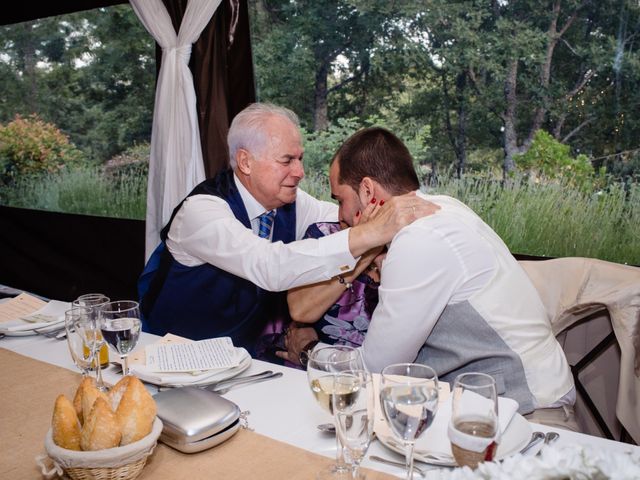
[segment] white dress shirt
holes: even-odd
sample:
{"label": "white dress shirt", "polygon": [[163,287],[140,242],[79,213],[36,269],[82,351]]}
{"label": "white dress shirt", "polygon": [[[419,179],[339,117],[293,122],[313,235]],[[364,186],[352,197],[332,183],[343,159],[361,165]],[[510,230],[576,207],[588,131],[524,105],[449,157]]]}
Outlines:
{"label": "white dress shirt", "polygon": [[353,269],[357,260],[350,253],[348,240],[349,230],[344,230],[319,239],[301,239],[310,224],[318,222],[337,222],[337,205],[316,199],[298,188],[296,205],[296,241],[291,243],[275,242],[257,236],[258,222],[257,218],[266,211],[234,176],[234,179],[252,224],[253,231],[248,229],[236,218],[226,201],[213,195],[195,195],[187,198],[173,220],[166,243],[175,260],[186,266],[196,266],[208,263],[247,280],[268,291],[282,291],[293,287],[326,280]]}
{"label": "white dress shirt", "polygon": [[442,206],[442,210],[433,215],[422,218],[405,227],[394,237],[382,266],[381,283],[378,290],[379,302],[373,314],[363,346],[363,355],[368,368],[378,372],[385,366],[394,363],[413,362],[447,304],[465,301],[485,286],[492,277],[496,267],[492,247],[465,225],[448,215],[446,205],[437,197],[422,196]]}

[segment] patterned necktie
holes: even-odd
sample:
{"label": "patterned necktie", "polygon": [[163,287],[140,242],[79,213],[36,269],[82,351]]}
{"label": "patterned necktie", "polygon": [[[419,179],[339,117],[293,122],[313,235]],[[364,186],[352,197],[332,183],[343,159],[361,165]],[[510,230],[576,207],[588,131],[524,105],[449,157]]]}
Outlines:
{"label": "patterned necktie", "polygon": [[270,237],[270,233],[272,228],[275,214],[275,211],[270,211],[263,214],[259,216],[259,234],[258,232],[259,237],[268,239]]}

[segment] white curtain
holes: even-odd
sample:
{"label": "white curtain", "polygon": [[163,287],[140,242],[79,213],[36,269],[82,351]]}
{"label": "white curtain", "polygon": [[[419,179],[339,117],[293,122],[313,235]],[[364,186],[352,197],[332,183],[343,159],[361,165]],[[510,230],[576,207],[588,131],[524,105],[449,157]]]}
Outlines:
{"label": "white curtain", "polygon": [[196,98],[192,75],[188,67],[192,45],[198,38],[222,0],[189,0],[177,36],[168,13],[161,0],[129,0],[138,18],[162,49],[162,58],[156,90],[151,142],[147,199],[145,261],[159,244],[161,228],[167,223],[174,208],[196,185],[205,179],[196,108]]}

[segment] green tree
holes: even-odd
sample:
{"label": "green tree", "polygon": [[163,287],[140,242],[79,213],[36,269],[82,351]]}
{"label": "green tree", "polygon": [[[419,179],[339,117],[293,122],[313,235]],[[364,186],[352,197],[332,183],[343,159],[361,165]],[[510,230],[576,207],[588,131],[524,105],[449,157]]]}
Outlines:
{"label": "green tree", "polygon": [[155,76],[155,44],[128,5],[41,19],[2,27],[0,83],[12,96],[0,103],[0,121],[9,121],[15,114],[28,115],[36,113],[45,120],[55,124],[70,137],[71,141],[84,151],[87,157],[101,162],[135,143],[148,141],[151,129]]}
{"label": "green tree", "polygon": [[[310,0],[285,1],[279,0],[256,0],[251,2],[253,25],[259,93],[262,98],[285,103],[296,108],[315,131],[327,128],[332,117],[329,112],[332,96],[338,100],[339,116],[366,116],[371,86],[381,85],[387,61],[379,61],[391,46],[395,46],[402,38],[402,24],[397,22],[401,13],[393,3],[380,0],[357,1],[341,0],[328,0],[321,2]],[[388,83],[386,95],[391,94]]]}

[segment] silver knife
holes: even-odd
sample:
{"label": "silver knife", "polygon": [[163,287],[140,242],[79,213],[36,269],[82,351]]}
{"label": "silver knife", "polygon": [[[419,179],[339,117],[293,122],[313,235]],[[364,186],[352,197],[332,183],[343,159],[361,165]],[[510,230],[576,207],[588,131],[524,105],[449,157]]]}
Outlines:
{"label": "silver knife", "polygon": [[218,388],[223,388],[230,385],[239,384],[251,381],[255,379],[259,379],[273,374],[273,370],[267,370],[256,374],[240,377],[235,377],[223,380],[206,385],[202,386],[203,389],[209,390],[213,391]]}
{"label": "silver knife", "polygon": [[243,377],[236,382],[228,383],[222,385],[217,385],[211,388],[206,388],[215,393],[222,395],[226,393],[233,388],[240,386],[266,381],[272,379],[278,378],[283,376],[283,372],[271,372],[268,374],[262,374],[261,376]]}

